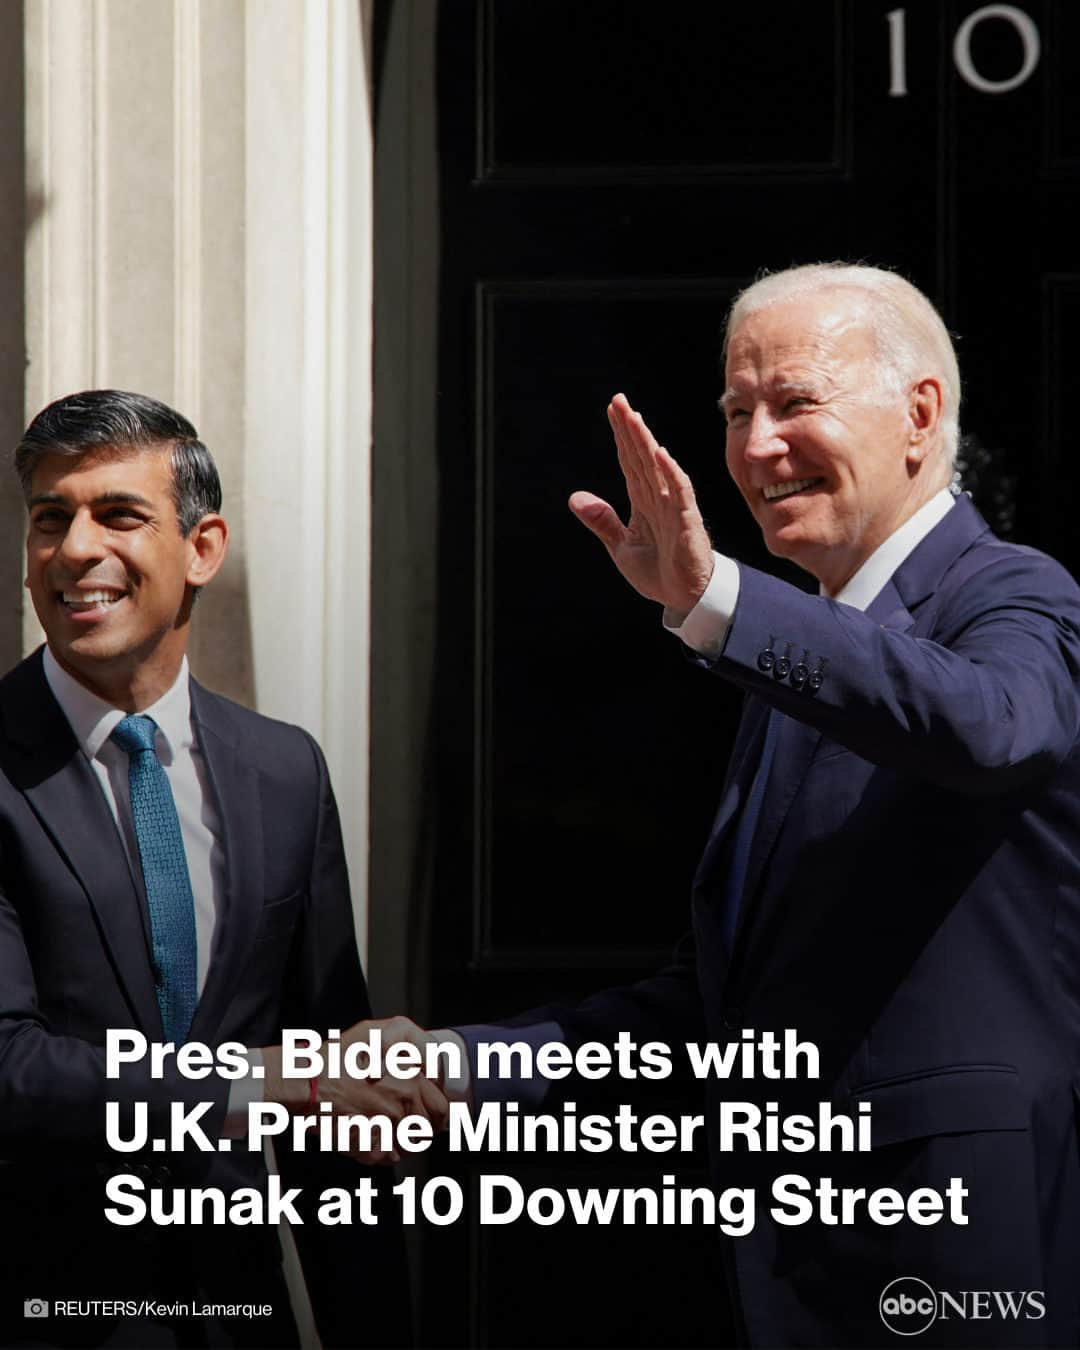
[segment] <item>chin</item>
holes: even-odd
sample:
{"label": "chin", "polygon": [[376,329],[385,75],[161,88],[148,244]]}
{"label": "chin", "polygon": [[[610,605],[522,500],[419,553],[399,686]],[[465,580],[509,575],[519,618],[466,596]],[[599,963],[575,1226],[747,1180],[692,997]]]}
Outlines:
{"label": "chin", "polygon": [[107,639],[103,636],[88,634],[55,648],[74,664],[88,664],[104,662],[112,659],[123,651],[123,646],[114,639]]}
{"label": "chin", "polygon": [[775,556],[798,561],[798,555],[812,546],[801,531],[788,529],[765,533],[765,542],[769,552]]}
{"label": "chin", "polygon": [[814,577],[818,576],[816,562],[822,557],[823,545],[806,539],[787,539],[780,537],[766,540],[766,545],[770,554],[791,563]]}

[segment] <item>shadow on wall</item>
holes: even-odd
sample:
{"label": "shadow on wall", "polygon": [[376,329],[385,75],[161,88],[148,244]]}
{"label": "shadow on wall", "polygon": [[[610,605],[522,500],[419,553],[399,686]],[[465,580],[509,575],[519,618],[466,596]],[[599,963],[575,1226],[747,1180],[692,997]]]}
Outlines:
{"label": "shadow on wall", "polygon": [[[0,467],[0,674],[22,659],[24,639],[24,558],[25,512],[20,488],[12,467],[12,452],[35,408],[26,408],[27,320],[25,301],[27,239],[51,207],[46,194],[26,192],[24,27],[23,6],[0,3],[0,128],[0,198],[6,205],[0,234],[0,444],[4,463]],[[218,429],[207,441],[221,471],[225,495],[224,512],[232,530],[232,547],[224,569],[200,599],[193,621],[189,650],[194,674],[209,687],[253,708],[256,694],[247,571],[243,547],[243,463],[223,457],[227,446],[241,443],[235,428]],[[116,382],[173,402],[168,389],[149,389],[120,377]],[[178,407],[185,416],[192,416],[192,408]]]}
{"label": "shadow on wall", "polygon": [[256,707],[256,696],[250,615],[248,574],[237,533],[241,512],[240,492],[234,490],[226,494],[222,512],[233,530],[233,547],[222,570],[200,598],[193,618],[189,648],[192,670],[197,679],[211,689],[251,708]]}
{"label": "shadow on wall", "polygon": [[5,129],[0,141],[0,199],[6,204],[0,234],[0,443],[4,448],[4,463],[0,475],[0,669],[6,670],[20,659],[22,642],[23,516],[22,498],[11,464],[11,452],[24,427],[25,329],[24,282],[24,250],[26,234],[45,206],[43,202],[25,203],[23,12],[22,5],[0,5],[0,126]]}

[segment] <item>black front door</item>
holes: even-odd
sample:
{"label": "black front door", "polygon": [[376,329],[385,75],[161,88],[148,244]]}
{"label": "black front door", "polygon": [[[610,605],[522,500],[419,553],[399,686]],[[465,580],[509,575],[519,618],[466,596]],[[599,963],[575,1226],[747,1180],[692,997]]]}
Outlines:
{"label": "black front door", "polygon": [[[664,960],[687,925],[689,882],[712,817],[740,705],[736,693],[687,666],[653,607],[631,593],[564,503],[576,487],[625,502],[603,410],[622,389],[692,476],[716,545],[746,562],[773,568],[723,467],[718,346],[726,305],[761,269],[836,257],[896,267],[937,301],[957,338],[965,384],[965,457],[977,499],[998,528],[1080,567],[1068,506],[1078,487],[1064,387],[1080,321],[1080,271],[1074,242],[1080,157],[1080,96],[1071,73],[1080,44],[1080,6],[1043,0],[1011,6],[869,0],[760,0],[753,5],[687,0],[442,0],[436,49],[439,242],[435,664],[424,776],[427,829],[415,839],[430,917],[423,953],[433,1022],[481,1021],[644,975]],[[422,1334],[426,1342],[502,1345],[725,1345],[731,1337],[716,1229],[475,1223],[426,1232]],[[700,1157],[475,1158],[473,1170],[520,1173],[528,1186],[659,1185],[665,1172],[700,1178]],[[443,1155],[434,1171],[462,1169]]]}

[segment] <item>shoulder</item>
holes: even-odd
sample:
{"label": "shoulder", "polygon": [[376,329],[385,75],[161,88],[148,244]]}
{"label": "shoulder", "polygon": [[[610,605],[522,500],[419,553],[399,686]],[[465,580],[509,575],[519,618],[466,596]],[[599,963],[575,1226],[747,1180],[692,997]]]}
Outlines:
{"label": "shoulder", "polygon": [[1051,619],[1060,618],[1070,629],[1080,628],[1080,589],[1066,569],[1039,549],[1001,539],[993,533],[969,498],[961,495],[955,505],[897,568],[891,582],[904,607],[918,616],[925,636],[928,621],[935,630],[939,619],[947,631],[958,631],[981,615],[989,617],[1024,610]]}
{"label": "shoulder", "polygon": [[1068,571],[1050,555],[1034,547],[1002,539],[988,528],[972,542],[969,549],[961,554],[951,572],[974,572],[989,568],[1005,568],[1018,573],[1031,573],[1053,578],[1080,595],[1080,590]]}
{"label": "shoulder", "polygon": [[313,736],[300,726],[264,715],[204,687],[192,678],[191,693],[193,723],[200,739],[212,738],[226,748],[276,776],[307,779],[311,776],[323,777],[326,773],[325,760],[320,747]]}
{"label": "shoulder", "polygon": [[0,678],[0,732],[5,740],[16,744],[46,746],[54,744],[73,745],[70,728],[49,688],[44,672],[42,657],[44,648],[39,648],[21,661]]}
{"label": "shoulder", "polygon": [[989,607],[1003,607],[1029,609],[1054,616],[1071,627],[1080,628],[1080,588],[1070,573],[1055,559],[1035,548],[1003,540],[988,531],[982,535],[945,570],[936,588],[939,597],[952,612],[962,613]]}
{"label": "shoulder", "polygon": [[24,658],[0,677],[0,699],[7,705],[13,700],[42,699],[48,692],[48,686],[44,675],[43,662],[44,647],[40,647]]}

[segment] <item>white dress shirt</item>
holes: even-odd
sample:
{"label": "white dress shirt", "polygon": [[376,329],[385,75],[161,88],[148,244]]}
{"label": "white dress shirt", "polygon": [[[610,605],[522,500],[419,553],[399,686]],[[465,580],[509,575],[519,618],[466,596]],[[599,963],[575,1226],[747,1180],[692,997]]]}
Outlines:
{"label": "white dress shirt", "polygon": [[[155,749],[166,774],[176,805],[194,901],[197,959],[197,990],[201,996],[206,982],[216,928],[226,890],[225,857],[221,823],[210,786],[207,769],[192,726],[188,661],[184,656],[177,678],[168,691],[141,714],[152,718],[157,726]],[[101,786],[134,874],[141,874],[141,864],[131,807],[129,784],[130,756],[109,737],[126,714],[93,693],[62,668],[46,645],[43,660],[45,678]],[[224,1133],[233,1137],[246,1127],[247,1103],[262,1100],[262,1081],[249,1076],[231,1081]],[[260,1051],[248,1050],[249,1063],[253,1066],[263,1063]]]}
{"label": "white dress shirt", "polygon": [[[157,723],[156,751],[167,776],[177,810],[194,900],[197,953],[197,986],[200,996],[206,981],[215,930],[225,891],[225,861],[221,825],[211,792],[204,761],[192,729],[188,662],[185,656],[176,681],[160,699],[141,713]],[[45,677],[98,780],[117,826],[133,873],[140,875],[141,865],[131,808],[129,786],[129,755],[109,737],[126,715],[82,685],[61,667],[47,646],[43,661]]]}
{"label": "white dress shirt", "polygon": [[[932,497],[874,551],[832,599],[864,612],[896,570],[951,509],[955,499],[950,489],[944,488]],[[733,559],[714,552],[714,570],[708,586],[695,607],[684,618],[669,610],[664,611],[664,626],[703,656],[716,656],[721,652],[737,605],[739,590],[739,569]]]}

